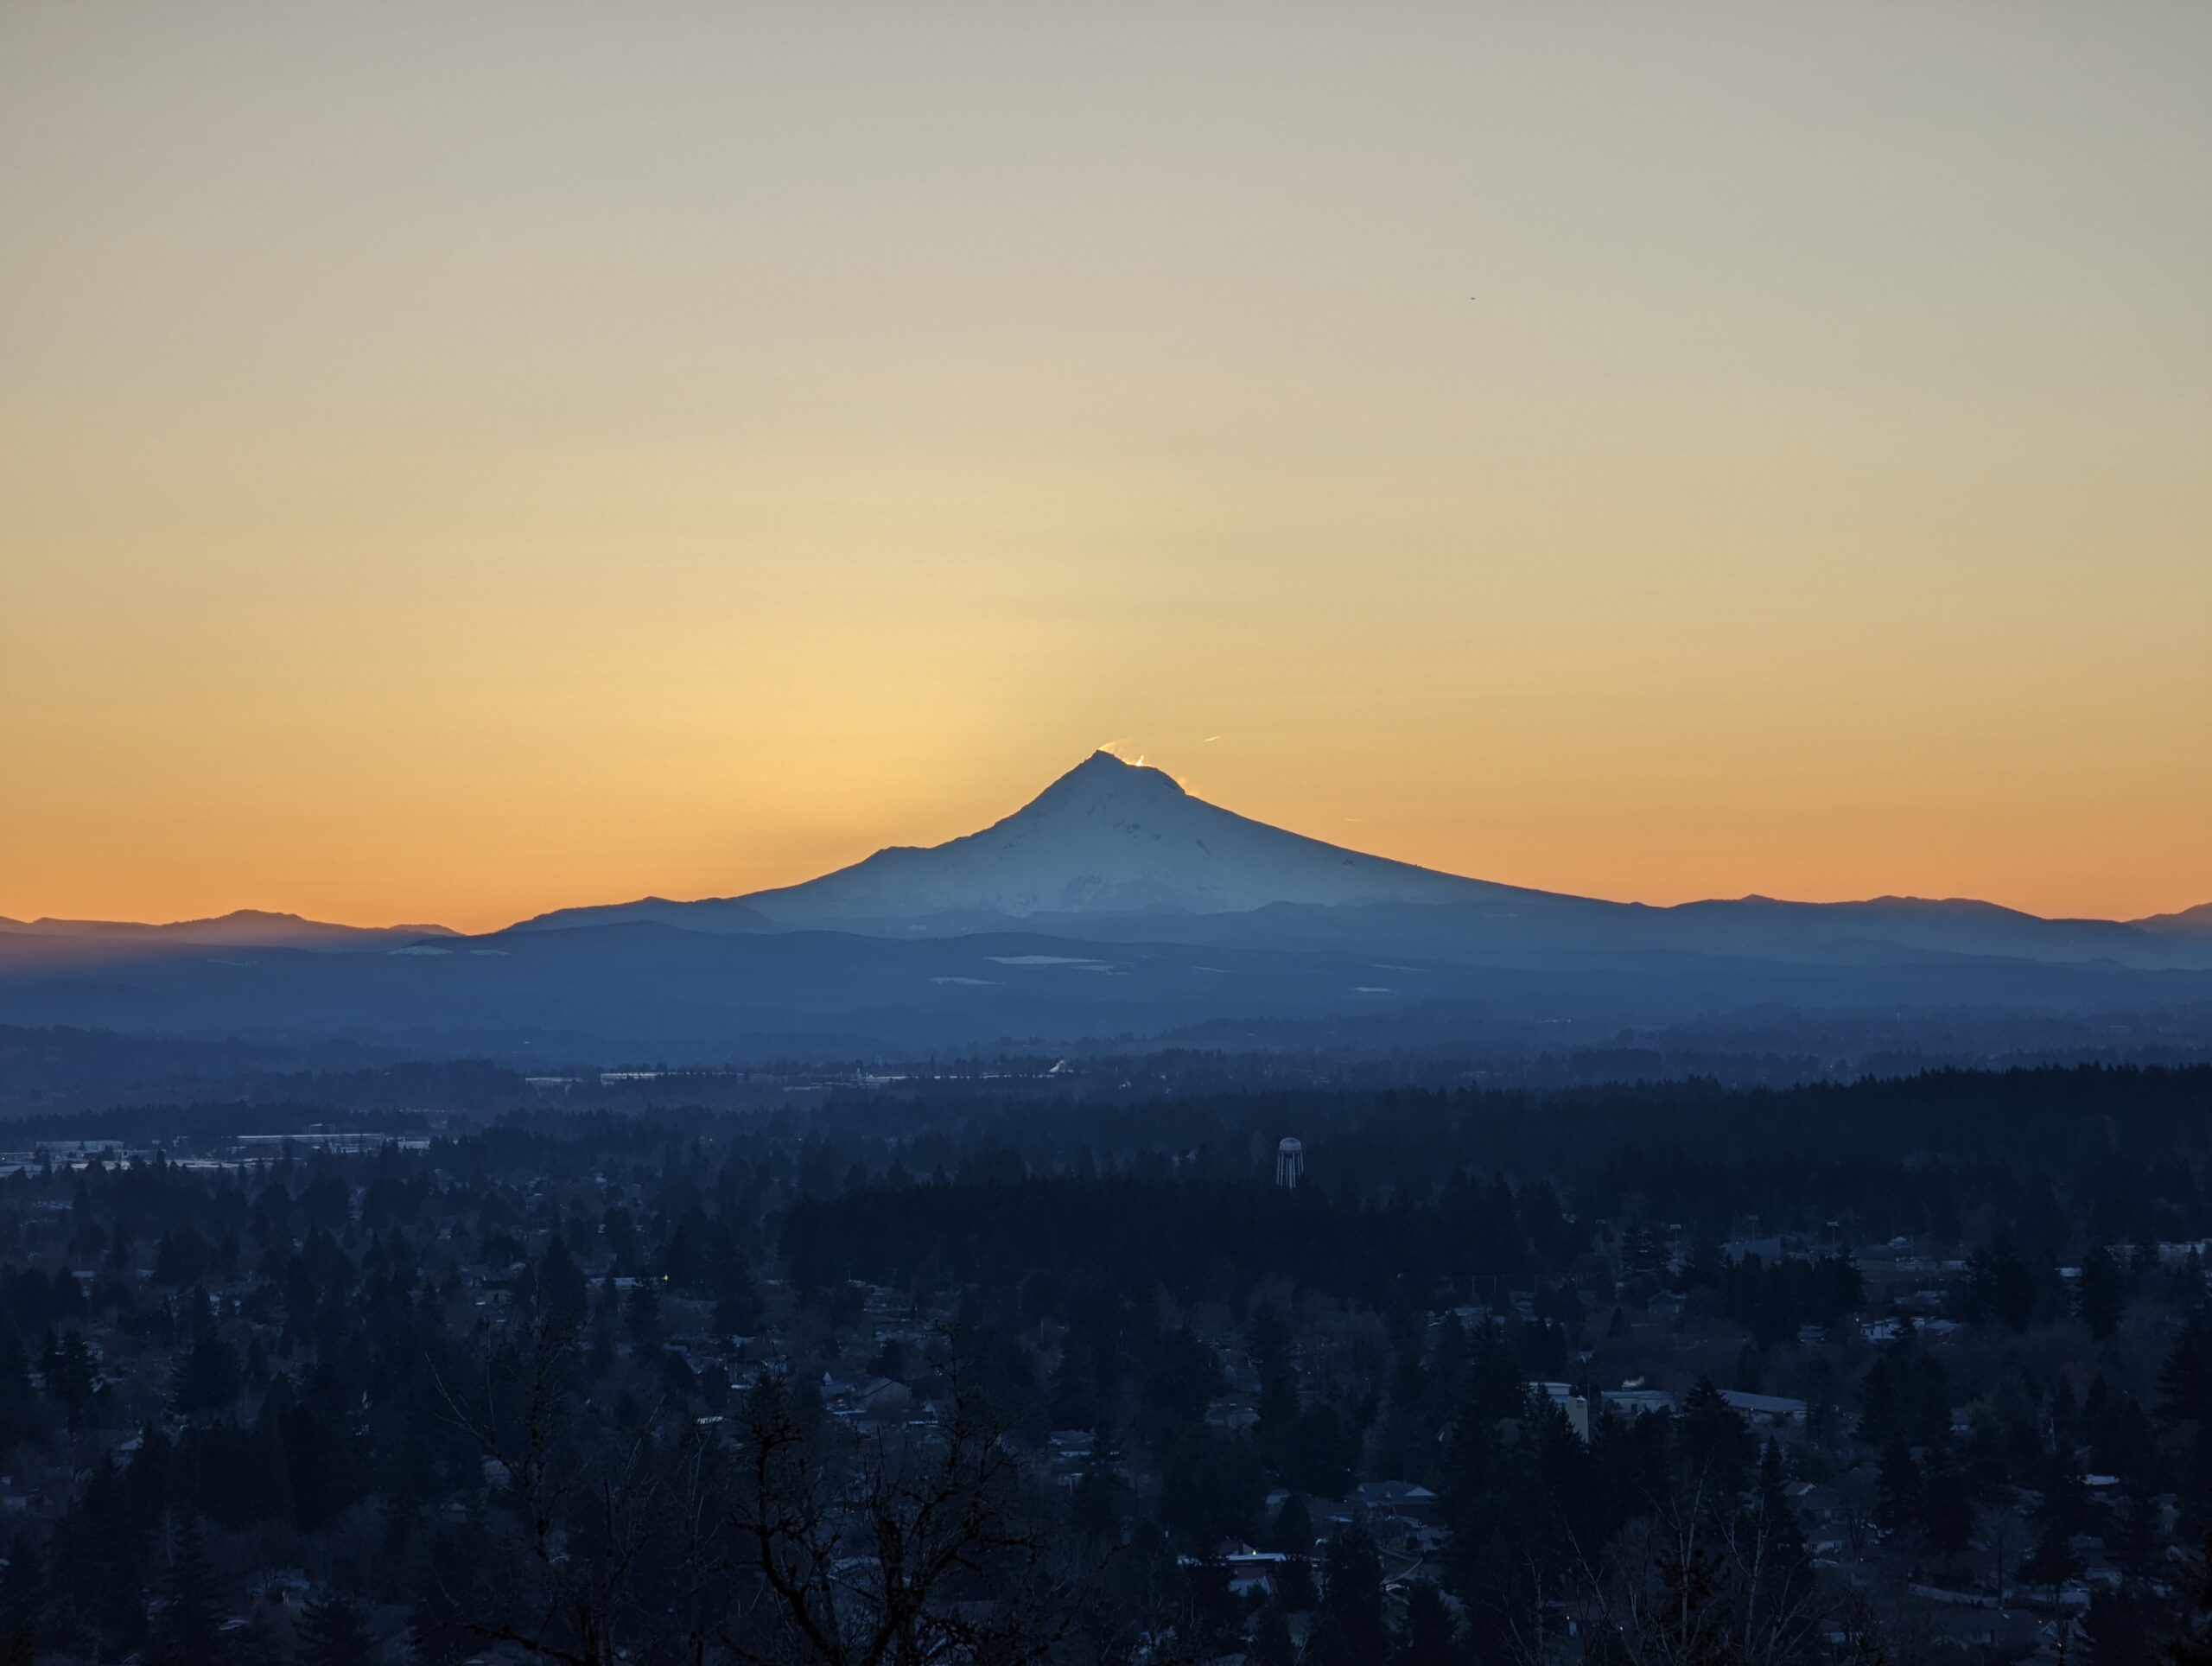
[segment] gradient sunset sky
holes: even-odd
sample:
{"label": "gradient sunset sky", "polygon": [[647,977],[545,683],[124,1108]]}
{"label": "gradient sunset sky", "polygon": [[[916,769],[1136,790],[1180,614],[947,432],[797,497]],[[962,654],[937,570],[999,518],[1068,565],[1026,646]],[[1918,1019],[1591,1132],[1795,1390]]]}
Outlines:
{"label": "gradient sunset sky", "polygon": [[2212,5],[2184,4],[1191,7],[115,6],[13,3],[0,10],[0,913],[176,919],[254,905],[352,921],[489,926],[563,904],[741,893],[981,826],[1109,741],[1232,809],[1338,842],[1480,877],[1607,896],[1974,894],[2042,912],[2132,916],[2212,900]]}

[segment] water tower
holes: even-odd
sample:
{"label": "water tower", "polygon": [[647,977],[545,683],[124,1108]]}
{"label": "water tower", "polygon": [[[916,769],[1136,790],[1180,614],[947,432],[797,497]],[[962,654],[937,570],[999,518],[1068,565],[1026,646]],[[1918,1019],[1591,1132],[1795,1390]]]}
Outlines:
{"label": "water tower", "polygon": [[1278,1146],[1275,1177],[1277,1186],[1287,1190],[1295,1190],[1303,1173],[1305,1163],[1302,1143],[1296,1137],[1285,1137]]}

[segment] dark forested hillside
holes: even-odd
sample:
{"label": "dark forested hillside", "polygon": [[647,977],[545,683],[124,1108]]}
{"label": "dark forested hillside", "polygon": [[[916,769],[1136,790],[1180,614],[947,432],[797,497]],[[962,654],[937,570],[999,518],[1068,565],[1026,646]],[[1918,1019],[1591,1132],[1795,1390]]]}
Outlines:
{"label": "dark forested hillside", "polygon": [[2075,1649],[2121,1666],[2205,1646],[2202,1547],[2212,1530],[2212,1326],[2203,1275],[2212,1218],[2212,1071],[2048,1070],[1741,1092],[1696,1083],[1546,1092],[1239,1086],[1089,1103],[921,1083],[761,1112],[200,1107],[41,1118],[0,1167],[0,1659],[285,1660],[1291,1662],[2001,1660]]}

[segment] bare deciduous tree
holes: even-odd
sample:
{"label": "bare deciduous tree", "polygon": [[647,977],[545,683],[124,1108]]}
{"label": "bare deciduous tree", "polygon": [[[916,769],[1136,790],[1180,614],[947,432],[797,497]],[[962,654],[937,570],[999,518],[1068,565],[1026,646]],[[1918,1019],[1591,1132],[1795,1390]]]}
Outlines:
{"label": "bare deciduous tree", "polygon": [[[464,1595],[450,1593],[446,1569],[434,1572],[467,1631],[484,1640],[516,1644],[563,1666],[606,1666],[638,1650],[676,1644],[696,1658],[709,1624],[702,1613],[710,1497],[715,1487],[713,1456],[694,1430],[655,1432],[659,1419],[646,1417],[634,1431],[585,1440],[571,1428],[574,1328],[538,1319],[517,1339],[486,1353],[480,1379],[466,1396],[439,1381],[452,1420],[475,1440],[499,1486],[522,1575],[487,1612],[484,1585]],[[642,1606],[633,1599],[633,1585],[647,1562],[673,1569],[677,1588]]]}
{"label": "bare deciduous tree", "polygon": [[722,1640],[737,1658],[769,1666],[925,1666],[942,1662],[1042,1662],[1071,1627],[1080,1594],[1024,1504],[1017,1461],[980,1401],[962,1390],[941,1428],[850,1439],[807,1427],[778,1383],[764,1380],[748,1396],[735,1491],[727,1523],[736,1567],[755,1587]]}
{"label": "bare deciduous tree", "polygon": [[1594,1563],[1585,1560],[1577,1616],[1592,1657],[1636,1666],[1771,1666],[1810,1658],[1820,1640],[1826,1613],[1810,1570],[1789,1561],[1783,1539],[1758,1511],[1713,1512],[1694,1496],[1641,1517],[1624,1529]]}

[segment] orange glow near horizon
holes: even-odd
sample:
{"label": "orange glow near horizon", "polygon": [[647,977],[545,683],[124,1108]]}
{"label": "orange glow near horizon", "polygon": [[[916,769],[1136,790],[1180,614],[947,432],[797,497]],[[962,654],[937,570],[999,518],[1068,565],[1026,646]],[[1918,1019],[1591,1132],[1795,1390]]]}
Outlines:
{"label": "orange glow near horizon", "polygon": [[577,903],[741,893],[974,830],[1014,809],[1109,734],[1222,806],[1330,841],[1484,879],[1608,897],[1972,895],[2043,913],[2133,918],[2212,897],[2212,10],[1954,5],[1895,14],[1743,4],[1689,13],[1113,10],[1082,16],[960,5],[924,15],[666,10],[10,7],[0,30],[0,917],[194,918],[241,907],[480,929]]}

